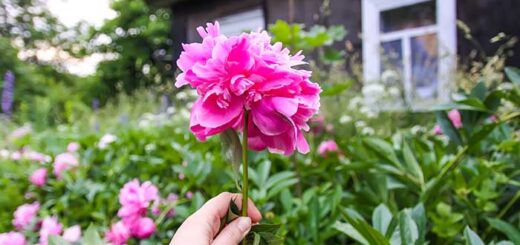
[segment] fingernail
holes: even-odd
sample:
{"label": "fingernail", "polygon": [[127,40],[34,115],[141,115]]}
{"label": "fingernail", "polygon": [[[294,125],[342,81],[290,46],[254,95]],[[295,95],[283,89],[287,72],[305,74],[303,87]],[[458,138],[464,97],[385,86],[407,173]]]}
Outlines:
{"label": "fingernail", "polygon": [[248,217],[239,217],[238,224],[237,224],[239,229],[243,232],[245,232],[249,230],[251,226],[251,219]]}

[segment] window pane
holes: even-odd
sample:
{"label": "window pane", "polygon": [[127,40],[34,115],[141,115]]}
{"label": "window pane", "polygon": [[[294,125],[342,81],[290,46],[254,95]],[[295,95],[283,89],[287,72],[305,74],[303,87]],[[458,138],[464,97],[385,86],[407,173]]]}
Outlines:
{"label": "window pane", "polygon": [[[402,47],[401,40],[396,40],[394,41],[382,42],[381,47],[382,45],[381,66],[381,74],[386,73],[384,72],[392,71],[397,74],[398,78],[402,78],[403,70]],[[383,81],[386,82],[388,81]]]}
{"label": "window pane", "polygon": [[422,3],[406,6],[401,8],[393,9],[381,12],[380,25],[380,31],[384,33],[389,32],[419,27],[424,26],[432,25],[436,23],[436,12],[435,1],[430,1]]}
{"label": "window pane", "polygon": [[425,98],[435,98],[437,93],[438,77],[437,75],[438,71],[438,49],[437,34],[429,34],[411,38],[411,49],[412,81],[415,91],[414,97]]}
{"label": "window pane", "polygon": [[225,36],[237,35],[245,31],[255,31],[259,29],[263,29],[265,25],[264,16],[262,9],[258,8],[256,9],[250,10],[230,15],[217,19],[219,22],[221,31]]}

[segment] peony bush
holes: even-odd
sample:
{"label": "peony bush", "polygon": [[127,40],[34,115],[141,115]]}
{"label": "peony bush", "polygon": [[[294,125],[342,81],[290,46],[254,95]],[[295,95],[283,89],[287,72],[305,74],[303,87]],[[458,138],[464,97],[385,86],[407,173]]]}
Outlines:
{"label": "peony bush", "polygon": [[[389,133],[352,116],[331,117],[324,113],[318,115],[320,86],[310,80],[311,73],[301,68],[303,56],[297,53],[293,55],[279,44],[272,44],[266,33],[254,32],[233,37],[220,36],[218,24],[210,24],[200,30],[202,43],[186,44],[178,64],[182,72],[177,78],[177,86],[189,85],[197,91],[194,100],[185,100],[157,115],[144,115],[137,123],[111,118],[97,121],[87,129],[74,124],[38,131],[27,125],[7,129],[0,146],[0,244],[167,244],[181,223],[207,200],[223,191],[249,190],[248,194],[263,214],[263,221],[254,232],[266,234],[269,230],[276,239],[256,239],[261,244],[462,244],[520,244],[518,224],[520,217],[519,206],[520,161],[519,120],[520,70],[508,67],[500,84],[476,83],[472,89],[460,90],[452,103],[433,108],[425,118],[436,118],[426,123],[393,130]],[[246,178],[237,183],[237,173],[247,173]],[[346,127],[357,129],[352,135],[343,133]],[[236,162],[243,163],[241,172]],[[244,140],[241,146],[238,131]]]}

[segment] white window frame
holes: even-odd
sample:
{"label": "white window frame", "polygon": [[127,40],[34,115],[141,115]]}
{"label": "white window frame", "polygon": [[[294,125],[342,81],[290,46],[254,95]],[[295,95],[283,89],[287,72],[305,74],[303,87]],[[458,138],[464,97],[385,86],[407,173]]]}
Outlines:
{"label": "white window frame", "polygon": [[[220,17],[216,19],[220,24],[220,29],[222,33],[228,36],[237,35],[241,33],[244,29],[248,29],[252,31],[258,31],[259,28],[264,30],[265,26],[265,13],[261,7],[258,7],[246,10],[245,10],[228,15]],[[226,26],[228,25],[235,25],[233,26]]]}
{"label": "white window frame", "polygon": [[[380,80],[381,74],[381,43],[385,41],[398,40],[402,40],[403,73],[404,79],[403,84],[405,95],[406,103],[412,105],[412,109],[424,109],[428,107],[433,103],[440,103],[449,101],[451,86],[450,82],[454,81],[456,68],[456,0],[362,0],[362,7],[363,50],[363,72],[365,83],[376,82]],[[437,88],[438,95],[435,101],[425,101],[425,103],[415,103],[418,101],[412,101],[411,60],[411,47],[410,43],[411,37],[431,33],[437,34],[438,42],[438,72],[437,77],[439,82]],[[395,31],[387,33],[380,33],[380,13],[383,11],[426,2],[428,1],[436,1],[436,23],[433,25]]]}

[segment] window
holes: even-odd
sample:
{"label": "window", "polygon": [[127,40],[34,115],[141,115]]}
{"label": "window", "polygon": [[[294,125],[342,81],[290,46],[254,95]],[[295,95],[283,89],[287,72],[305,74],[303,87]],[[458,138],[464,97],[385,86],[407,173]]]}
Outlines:
{"label": "window", "polygon": [[256,8],[251,10],[245,11],[230,15],[225,16],[217,19],[220,24],[221,32],[227,36],[236,35],[241,33],[245,31],[254,31],[265,28],[265,21],[263,12],[261,8]]}
{"label": "window", "polygon": [[412,105],[412,109],[424,109],[435,103],[447,101],[449,97],[450,83],[453,79],[455,70],[456,36],[455,0],[363,0],[362,10],[363,38],[363,62],[364,76],[366,83],[380,82],[385,83],[382,74],[390,72],[397,74],[399,86],[403,91],[405,105]]}

